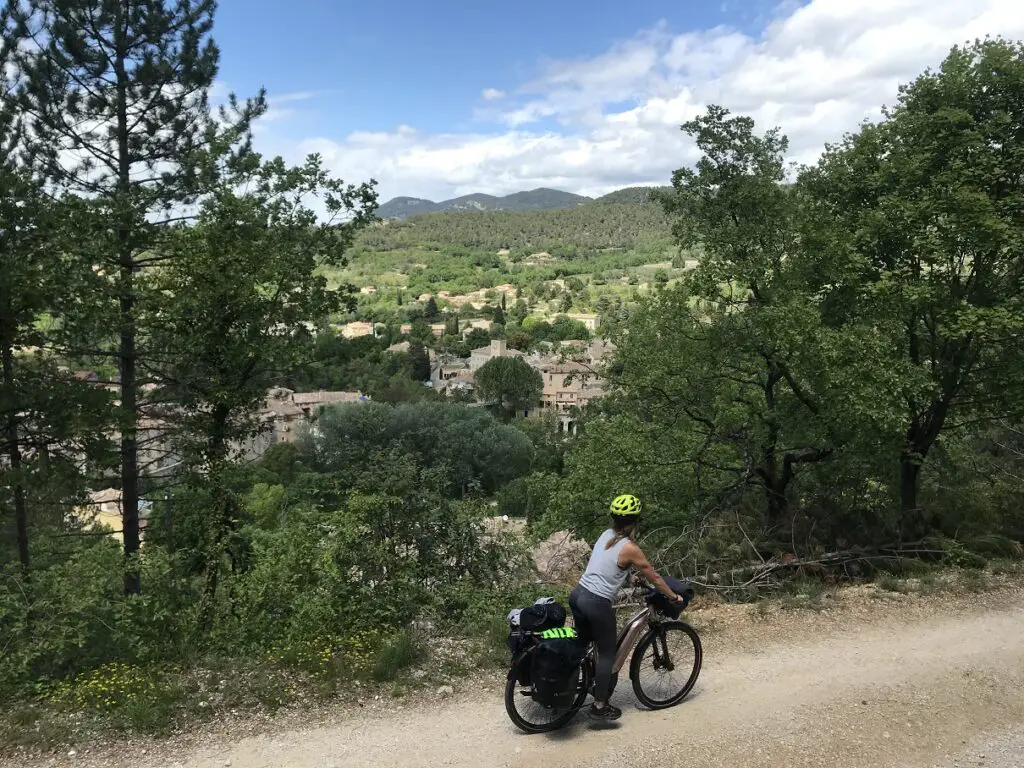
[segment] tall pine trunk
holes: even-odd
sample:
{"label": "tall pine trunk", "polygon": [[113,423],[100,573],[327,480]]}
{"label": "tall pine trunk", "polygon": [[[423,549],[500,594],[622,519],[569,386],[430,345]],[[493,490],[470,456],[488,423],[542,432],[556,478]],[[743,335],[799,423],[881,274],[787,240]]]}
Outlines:
{"label": "tall pine trunk", "polygon": [[141,590],[141,580],[138,570],[131,562],[140,547],[138,452],[137,439],[137,426],[138,422],[136,388],[135,357],[134,297],[132,293],[134,272],[129,262],[127,266],[122,262],[120,310],[121,325],[119,346],[121,439],[120,448],[122,523],[124,554],[129,564],[124,577],[124,589],[126,594],[138,594]]}
{"label": "tall pine trunk", "polygon": [[[110,323],[117,340],[111,354],[120,372],[119,449],[126,594],[142,590],[134,558],[140,547],[138,509],[140,488],[138,375],[147,361],[149,333],[139,313],[147,288],[139,274],[170,257],[163,249],[168,228],[189,217],[189,209],[227,169],[220,164],[230,155],[248,153],[250,124],[266,107],[263,91],[254,99],[238,103],[232,96],[225,112],[215,116],[208,97],[217,76],[219,52],[211,37],[216,0],[21,0],[16,31],[39,44],[18,48],[17,61],[21,74],[16,100],[33,140],[33,156],[41,176],[61,190],[95,201],[88,224],[94,238],[113,233],[109,251],[100,261],[114,281],[107,299],[116,318]],[[95,260],[91,241],[82,240],[83,256]]]}
{"label": "tall pine trunk", "polygon": [[126,204],[131,190],[131,158],[130,154],[127,95],[129,80],[125,65],[126,47],[121,5],[118,4],[116,18],[114,72],[116,79],[116,121],[118,153],[117,200],[119,223],[117,235],[119,274],[119,316],[120,326],[118,355],[120,376],[120,408],[121,442],[120,446],[122,525],[124,553],[128,565],[124,577],[124,590],[127,595],[141,592],[141,578],[132,560],[140,547],[139,516],[139,484],[137,430],[138,422],[136,384],[135,265],[130,237],[132,213]]}

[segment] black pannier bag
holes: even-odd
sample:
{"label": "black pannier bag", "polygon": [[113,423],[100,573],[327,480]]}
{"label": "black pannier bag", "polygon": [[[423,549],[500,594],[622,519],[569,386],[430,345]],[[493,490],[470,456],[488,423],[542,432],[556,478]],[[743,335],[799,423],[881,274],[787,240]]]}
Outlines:
{"label": "black pannier bag", "polygon": [[510,625],[510,630],[506,645],[512,653],[513,661],[520,659],[515,664],[514,675],[520,685],[527,686],[531,685],[531,670],[534,653],[527,651],[537,643],[535,635],[545,631],[564,627],[567,616],[565,608],[550,597],[539,598],[534,605],[523,609],[513,609],[507,617]]}
{"label": "black pannier bag", "polygon": [[543,638],[527,656],[531,661],[529,675],[533,688],[533,699],[542,705],[558,709],[567,709],[571,707],[577,694],[577,684],[579,677],[579,671],[586,652],[586,644],[573,637]]}
{"label": "black pannier bag", "polygon": [[514,629],[510,632],[507,642],[508,646],[512,653],[512,660],[515,664],[514,676],[520,685],[526,686],[530,685],[530,674],[531,654],[526,651],[534,644],[533,636],[518,629]]}
{"label": "black pannier bag", "polygon": [[515,674],[516,680],[518,684],[525,687],[531,685],[531,670],[532,654],[526,652],[516,665]]}

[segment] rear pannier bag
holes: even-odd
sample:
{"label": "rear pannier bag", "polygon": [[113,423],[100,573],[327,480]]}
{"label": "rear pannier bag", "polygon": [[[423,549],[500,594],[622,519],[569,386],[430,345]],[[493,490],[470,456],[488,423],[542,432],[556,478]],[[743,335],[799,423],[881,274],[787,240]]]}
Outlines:
{"label": "rear pannier bag", "polygon": [[[511,610],[507,617],[510,627],[507,645],[512,654],[515,665],[514,675],[520,685],[529,686],[531,682],[531,670],[534,652],[528,651],[543,637],[560,638],[571,638],[576,636],[574,630],[564,627],[567,617],[565,608],[550,597],[541,597],[531,607]],[[552,632],[556,634],[545,634]]]}
{"label": "rear pannier bag", "polygon": [[529,677],[533,687],[533,699],[542,705],[558,709],[567,709],[571,707],[577,694],[577,685],[580,667],[586,653],[586,645],[574,637],[575,633],[570,628],[564,629],[556,628],[544,634],[537,646],[527,655],[532,658],[530,666]]}
{"label": "rear pannier bag", "polygon": [[530,673],[531,655],[528,650],[534,643],[533,636],[518,629],[513,629],[508,636],[507,644],[512,654],[512,661],[515,666],[514,675],[519,685],[530,686]]}

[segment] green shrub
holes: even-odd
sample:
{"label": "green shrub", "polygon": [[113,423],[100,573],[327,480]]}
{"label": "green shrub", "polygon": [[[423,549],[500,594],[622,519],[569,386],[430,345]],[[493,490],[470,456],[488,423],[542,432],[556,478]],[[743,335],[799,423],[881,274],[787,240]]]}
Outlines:
{"label": "green shrub", "polygon": [[971,537],[964,542],[964,548],[970,552],[986,558],[1018,559],[1024,556],[1024,552],[1020,543],[1006,536],[994,533]]}
{"label": "green shrub", "polygon": [[415,665],[425,657],[426,649],[421,639],[410,630],[406,629],[398,632],[391,636],[378,651],[371,670],[371,676],[373,680],[381,682],[395,680],[401,671]]}
{"label": "green shrub", "polygon": [[14,693],[37,680],[61,680],[111,663],[141,664],[179,659],[187,652],[191,612],[181,607],[170,585],[169,560],[157,547],[140,555],[138,565],[148,589],[141,595],[125,597],[123,593],[124,562],[116,542],[99,539],[56,565],[34,571],[32,583],[26,583],[16,571],[5,572],[0,580],[0,647],[7,649],[0,658],[0,692]]}
{"label": "green shrub", "polygon": [[875,582],[879,589],[888,592],[899,593],[903,593],[907,592],[906,585],[892,573],[882,571],[878,573]]}
{"label": "green shrub", "polygon": [[167,733],[178,719],[186,694],[180,675],[175,672],[165,674],[159,671],[121,663],[110,663],[54,685],[44,693],[44,700],[60,708],[76,711],[89,711],[103,718],[113,726],[154,734]]}
{"label": "green shrub", "polygon": [[483,647],[480,662],[492,666],[506,666],[510,659],[510,651],[507,644],[507,640],[509,632],[509,624],[504,616],[492,616],[483,627]]}

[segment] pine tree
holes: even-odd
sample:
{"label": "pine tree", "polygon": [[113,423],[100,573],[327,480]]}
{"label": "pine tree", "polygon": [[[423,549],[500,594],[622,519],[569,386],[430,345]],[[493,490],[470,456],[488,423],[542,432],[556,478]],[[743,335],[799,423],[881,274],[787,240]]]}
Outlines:
{"label": "pine tree", "polygon": [[[84,195],[93,202],[81,227],[90,237],[84,245],[110,275],[118,339],[113,355],[120,371],[119,424],[123,538],[126,559],[139,549],[138,387],[145,368],[144,328],[139,320],[140,272],[162,260],[165,229],[185,220],[187,207],[201,195],[215,166],[210,157],[247,150],[250,122],[266,108],[263,94],[241,104],[232,96],[217,116],[207,98],[218,71],[219,50],[210,38],[216,0],[14,0],[9,4],[15,33],[36,43],[22,48],[17,65],[23,78],[18,102],[34,140],[27,153],[57,190]],[[126,570],[125,592],[136,593],[142,588],[137,570]]]}
{"label": "pine tree", "polygon": [[[14,511],[18,557],[24,572],[28,572],[31,564],[29,547],[27,512],[24,485],[21,479],[22,446],[18,420],[23,405],[12,394],[15,379],[13,350],[20,324],[14,304],[15,295],[22,296],[25,286],[20,285],[15,271],[13,280],[5,268],[4,279],[0,284],[0,356],[2,360],[2,377],[0,381],[0,416],[3,420],[3,433],[0,438],[12,477],[10,484]],[[0,201],[4,203],[0,209],[0,265],[11,267],[24,262],[22,249],[17,247],[18,234],[26,232],[25,219],[32,220],[32,209],[24,212],[23,196],[18,188],[22,181],[11,162],[21,136],[21,127],[18,123],[15,110],[10,108],[11,83],[7,79],[8,61],[20,42],[16,37],[4,35],[0,40],[0,97]],[[0,9],[0,18],[6,33],[8,8]],[[10,221],[11,214],[17,216],[22,221]],[[27,231],[36,230],[31,221]]]}
{"label": "pine tree", "polygon": [[[50,197],[31,168],[22,162],[29,137],[16,105],[17,70],[12,55],[25,42],[11,25],[10,8],[0,9],[0,149],[0,291],[0,456],[0,487],[9,489],[15,529],[9,540],[14,543],[26,582],[31,568],[30,531],[48,523],[59,523],[60,517],[39,515],[38,498],[43,492],[51,499],[80,490],[81,472],[70,470],[63,481],[55,478],[54,465],[69,469],[93,458],[93,447],[103,442],[106,397],[103,391],[58,372],[53,351],[63,349],[66,335],[81,324],[83,309],[90,305],[81,299],[95,292],[97,276],[88,266],[67,257],[67,238],[82,235],[65,227],[67,205]],[[44,315],[53,322],[39,323]]]}

